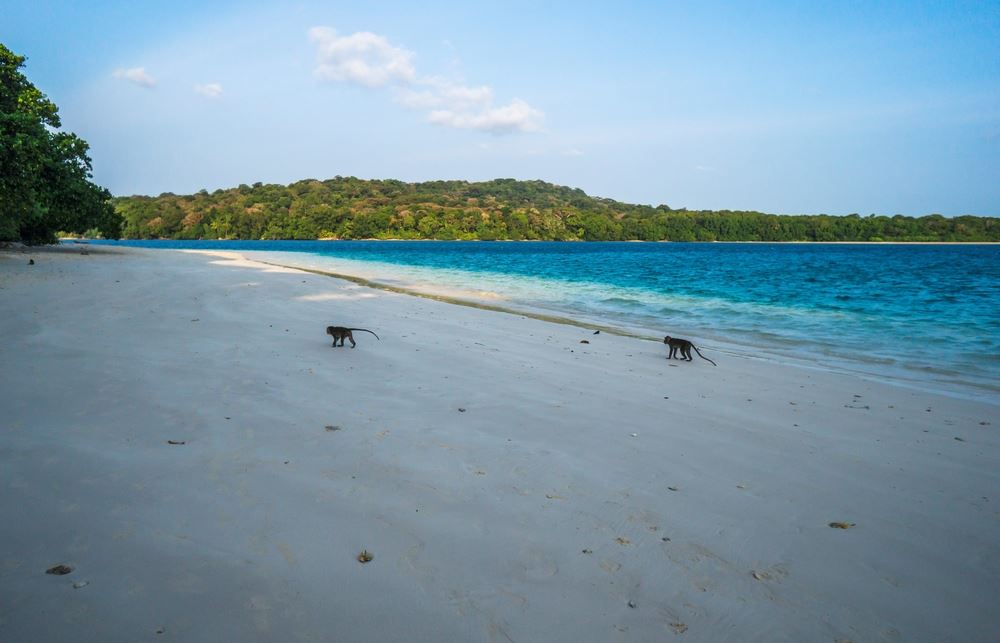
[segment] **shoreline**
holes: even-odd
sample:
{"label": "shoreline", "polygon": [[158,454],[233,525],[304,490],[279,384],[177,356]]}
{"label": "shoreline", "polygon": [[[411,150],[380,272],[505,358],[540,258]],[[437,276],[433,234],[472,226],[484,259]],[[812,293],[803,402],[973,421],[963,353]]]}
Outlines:
{"label": "shoreline", "polygon": [[[296,261],[295,253],[276,251],[238,250],[204,250],[182,249],[177,251],[220,256],[231,255],[273,266],[298,270],[352,282],[362,286],[467,307],[519,316],[658,343],[662,343],[662,335],[654,335],[654,329],[634,324],[622,326],[572,316],[572,311],[565,314],[547,312],[546,308],[514,303],[506,306],[494,303],[472,291],[454,290],[444,286],[409,283],[398,285],[381,281],[376,277],[355,275],[333,270],[319,269],[314,264],[317,257],[307,253],[301,261]],[[699,346],[725,355],[779,364],[809,370],[844,374],[900,387],[905,389],[952,396],[957,398],[990,402],[996,399],[997,391],[974,381],[946,382],[930,378],[918,371],[899,366],[894,373],[869,370],[881,362],[860,360],[819,363],[813,355],[781,347],[739,342],[732,338],[713,337],[707,344],[699,342]],[[273,258],[274,253],[282,255],[278,261]],[[321,257],[326,260],[335,260],[330,257]]]}
{"label": "shoreline", "polygon": [[611,326],[592,323],[566,317],[551,315],[475,301],[445,294],[437,294],[416,289],[388,284],[358,276],[321,270],[307,267],[272,262],[247,256],[245,252],[235,251],[189,250],[178,251],[224,257],[228,255],[270,266],[297,270],[353,283],[364,287],[433,300],[438,302],[525,317],[556,324],[570,325],[589,330],[597,330],[621,336],[650,341],[659,341],[656,337],[642,335]]}
{"label": "shoreline", "polygon": [[[404,264],[386,264],[390,271],[384,275],[356,266],[342,266],[349,269],[358,269],[357,273],[338,268],[330,269],[317,264],[343,262],[381,266],[381,262],[283,250],[163,248],[195,253],[235,253],[253,260],[350,281],[368,287],[465,306],[527,317],[656,342],[660,342],[662,329],[654,327],[640,319],[625,319],[589,313],[571,307],[520,301],[503,293],[469,287],[443,284],[425,279],[414,281],[406,276],[393,276],[392,269],[403,270],[414,267],[432,272],[437,268]],[[787,364],[806,369],[836,372],[887,383],[914,390],[949,395],[965,399],[990,401],[1000,394],[1000,388],[984,374],[963,377],[958,366],[942,369],[912,361],[913,355],[883,355],[867,359],[862,356],[846,359],[822,350],[804,350],[800,341],[757,340],[737,328],[726,332],[710,327],[695,329],[672,329],[683,336],[700,335],[699,345],[726,354]],[[986,243],[929,243],[925,245],[987,245]],[[144,247],[96,243],[94,247]],[[717,242],[724,244],[757,243],[767,244],[771,242]]]}
{"label": "shoreline", "polygon": [[[729,356],[718,363],[667,361],[663,345],[579,327],[446,303],[233,256],[92,246],[88,257],[72,246],[33,254],[0,251],[0,480],[1,485],[0,638],[14,640],[145,640],[162,634],[178,640],[580,640],[989,640],[1000,625],[992,605],[999,559],[1000,415],[997,405],[914,391],[847,375]],[[358,335],[356,348],[331,348],[324,324],[370,328],[382,338]],[[68,577],[43,573],[58,563],[74,568]],[[356,558],[364,549],[375,557],[364,565]]]}

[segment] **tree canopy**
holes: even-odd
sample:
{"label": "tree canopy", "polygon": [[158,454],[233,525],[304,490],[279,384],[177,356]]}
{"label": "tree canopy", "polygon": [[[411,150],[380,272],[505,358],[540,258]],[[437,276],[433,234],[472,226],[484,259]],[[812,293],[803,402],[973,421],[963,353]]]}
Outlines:
{"label": "tree canopy", "polygon": [[305,179],[286,186],[260,183],[189,195],[132,196],[114,199],[117,210],[124,216],[124,237],[142,239],[307,239],[328,238],[351,239],[571,240],[728,241],[1000,241],[1000,218],[968,216],[949,218],[941,216],[777,215],[751,211],[708,211],[634,205],[586,195],[582,190],[536,181],[501,179],[483,182],[443,181],[413,183],[391,180],[367,180],[340,176],[326,180]]}
{"label": "tree canopy", "polygon": [[121,229],[121,218],[113,207],[110,192],[90,181],[92,169],[88,144],[74,134],[58,131],[61,125],[56,106],[20,72],[25,60],[0,43],[0,241],[19,241],[29,244],[54,243],[58,231],[81,233],[96,232],[108,238],[119,238]]}

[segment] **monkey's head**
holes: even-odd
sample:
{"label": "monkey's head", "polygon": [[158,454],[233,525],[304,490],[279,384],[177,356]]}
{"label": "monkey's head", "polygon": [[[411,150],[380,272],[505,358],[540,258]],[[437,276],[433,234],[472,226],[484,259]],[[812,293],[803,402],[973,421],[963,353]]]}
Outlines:
{"label": "monkey's head", "polygon": [[671,340],[672,338],[669,336],[665,336],[663,342],[663,343],[668,344]]}
{"label": "monkey's head", "polygon": [[327,326],[326,329],[326,334],[331,335],[333,335],[334,326]]}

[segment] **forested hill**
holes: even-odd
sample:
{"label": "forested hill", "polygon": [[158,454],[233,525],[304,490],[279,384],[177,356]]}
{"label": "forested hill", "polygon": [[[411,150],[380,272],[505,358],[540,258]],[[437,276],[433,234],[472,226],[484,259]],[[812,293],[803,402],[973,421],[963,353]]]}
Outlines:
{"label": "forested hill", "polygon": [[701,211],[634,205],[586,195],[583,191],[539,181],[496,180],[484,182],[438,181],[421,183],[336,177],[327,181],[305,180],[286,186],[261,184],[187,195],[162,194],[157,197],[135,196],[114,198],[115,207],[124,217],[124,238],[221,239],[391,239],[763,241],[1000,241],[1000,219],[991,217],[883,216],[773,215],[750,211]]}

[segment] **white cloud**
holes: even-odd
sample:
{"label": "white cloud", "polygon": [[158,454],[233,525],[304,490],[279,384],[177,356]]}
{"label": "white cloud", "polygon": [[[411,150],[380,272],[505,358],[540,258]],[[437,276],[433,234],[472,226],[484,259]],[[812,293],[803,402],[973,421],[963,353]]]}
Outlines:
{"label": "white cloud", "polygon": [[423,81],[424,84],[431,86],[436,94],[446,103],[453,106],[465,108],[474,108],[478,106],[489,106],[493,100],[493,91],[491,87],[485,85],[476,87],[467,86],[453,83],[443,79],[433,78]]}
{"label": "white cloud", "polygon": [[339,82],[352,82],[371,88],[392,87],[395,100],[406,108],[417,110],[428,110],[428,121],[439,125],[462,129],[476,129],[497,134],[518,131],[539,131],[545,114],[521,99],[514,99],[507,106],[493,107],[493,90],[489,85],[469,86],[436,76],[420,77],[412,64],[413,53],[391,44],[385,37],[369,32],[360,32],[347,36],[339,36],[333,28],[318,26],[308,30],[309,37],[317,46],[317,65],[314,71],[320,79]]}
{"label": "white cloud", "polygon": [[445,106],[455,109],[473,109],[479,106],[487,106],[491,104],[493,99],[493,89],[487,86],[471,87],[455,84],[441,78],[430,78],[417,81],[420,85],[428,88],[417,90],[406,88],[400,90],[396,99],[405,106],[415,109],[426,109]]}
{"label": "white cloud", "polygon": [[411,63],[412,53],[392,45],[382,36],[368,32],[360,32],[347,36],[339,36],[334,29],[327,27],[313,27],[309,32],[309,37],[317,46],[319,55],[315,75],[327,80],[355,82],[370,87],[381,87],[394,82],[408,83],[414,80],[415,72]]}
{"label": "white cloud", "polygon": [[223,93],[223,87],[218,83],[211,83],[203,85],[195,85],[194,90],[198,93],[208,98],[212,99],[219,98]]}
{"label": "white cloud", "polygon": [[155,79],[147,73],[143,67],[137,67],[128,69],[120,68],[113,73],[114,77],[127,80],[141,86],[149,88],[155,86]]}
{"label": "white cloud", "polygon": [[540,129],[544,114],[523,101],[515,98],[511,103],[505,106],[496,108],[491,107],[473,111],[433,110],[428,117],[429,121],[436,124],[463,129],[476,129],[499,134],[516,131],[536,131]]}

